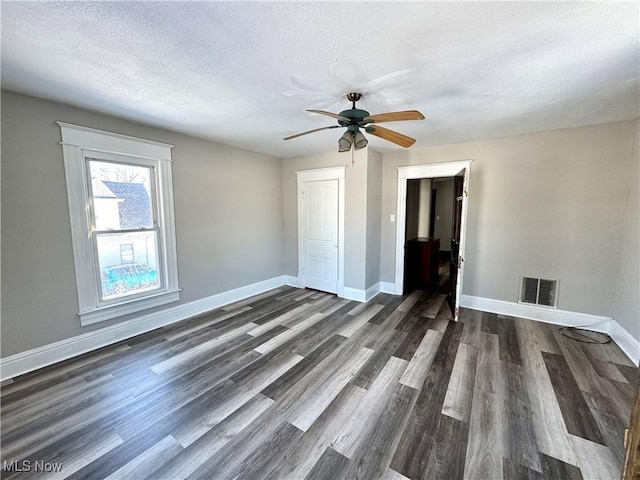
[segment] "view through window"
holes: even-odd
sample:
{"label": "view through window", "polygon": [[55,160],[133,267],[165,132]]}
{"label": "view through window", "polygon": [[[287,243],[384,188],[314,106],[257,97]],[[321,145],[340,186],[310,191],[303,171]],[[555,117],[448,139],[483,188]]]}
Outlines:
{"label": "view through window", "polygon": [[157,207],[155,200],[154,171],[152,167],[140,166],[88,158],[88,170],[90,178],[93,221],[92,232],[100,271],[101,300],[105,301],[130,296],[160,288],[163,283],[159,269],[159,234],[155,214]]}

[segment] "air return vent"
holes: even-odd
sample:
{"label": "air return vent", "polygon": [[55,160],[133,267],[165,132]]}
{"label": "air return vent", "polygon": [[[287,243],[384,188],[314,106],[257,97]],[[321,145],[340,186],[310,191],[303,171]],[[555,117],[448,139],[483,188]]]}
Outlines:
{"label": "air return vent", "polygon": [[552,307],[556,307],[557,297],[557,280],[551,280],[526,277],[522,277],[520,300],[521,303],[533,304]]}

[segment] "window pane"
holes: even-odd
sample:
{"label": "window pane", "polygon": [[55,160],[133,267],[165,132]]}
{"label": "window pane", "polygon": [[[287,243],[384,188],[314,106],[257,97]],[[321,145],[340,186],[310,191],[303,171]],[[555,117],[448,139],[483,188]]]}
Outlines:
{"label": "window pane", "polygon": [[152,171],[150,167],[136,166],[100,161],[91,159],[89,165],[92,187],[95,222],[97,230],[110,230],[148,228],[153,228],[153,213],[151,197],[151,181]]}
{"label": "window pane", "polygon": [[158,266],[157,241],[157,232],[152,230],[147,232],[97,234],[97,247],[99,260],[102,300],[108,300],[160,288],[161,284]]}

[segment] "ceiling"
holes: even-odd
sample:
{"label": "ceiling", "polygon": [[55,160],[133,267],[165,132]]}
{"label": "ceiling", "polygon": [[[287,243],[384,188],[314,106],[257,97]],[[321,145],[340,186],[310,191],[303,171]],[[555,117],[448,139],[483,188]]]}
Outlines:
{"label": "ceiling", "polygon": [[[350,106],[341,96],[350,90],[365,93],[358,106],[373,113],[418,108],[427,120],[384,124],[388,127],[417,138],[417,146],[453,143],[636,118],[639,112],[639,3],[521,2],[303,2],[1,2],[2,63],[1,78],[3,88],[74,105],[273,156],[290,157],[334,150],[342,130],[329,130],[283,142],[283,136],[334,124],[331,118],[305,112],[306,107],[338,112]],[[369,135],[370,146],[382,152],[402,148]]]}

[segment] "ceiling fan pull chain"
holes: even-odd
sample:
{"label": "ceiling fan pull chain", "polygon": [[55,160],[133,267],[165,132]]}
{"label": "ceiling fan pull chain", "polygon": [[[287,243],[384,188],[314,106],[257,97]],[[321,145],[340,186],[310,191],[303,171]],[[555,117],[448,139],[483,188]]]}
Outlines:
{"label": "ceiling fan pull chain", "polygon": [[351,153],[352,151],[352,167],[354,166],[354,162],[355,148],[355,144],[356,143],[352,144]]}

